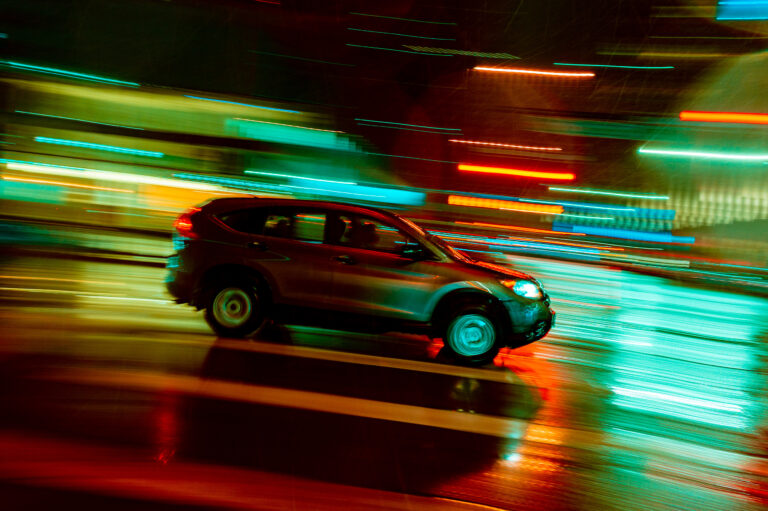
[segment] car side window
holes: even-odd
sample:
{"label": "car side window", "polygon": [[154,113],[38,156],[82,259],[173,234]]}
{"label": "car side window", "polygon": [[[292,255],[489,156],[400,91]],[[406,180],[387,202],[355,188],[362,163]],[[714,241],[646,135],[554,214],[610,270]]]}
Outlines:
{"label": "car side window", "polygon": [[322,243],[325,226],[325,214],[308,211],[284,211],[273,211],[266,215],[263,234],[268,236],[293,239],[303,241],[318,243]]}
{"label": "car side window", "polygon": [[329,215],[326,233],[326,243],[398,254],[402,252],[403,248],[408,242],[415,243],[397,229],[370,217],[340,213]]}
{"label": "car side window", "polygon": [[250,234],[261,234],[263,230],[266,213],[263,208],[252,208],[248,209],[224,213],[218,217],[220,220],[229,227],[240,232]]}

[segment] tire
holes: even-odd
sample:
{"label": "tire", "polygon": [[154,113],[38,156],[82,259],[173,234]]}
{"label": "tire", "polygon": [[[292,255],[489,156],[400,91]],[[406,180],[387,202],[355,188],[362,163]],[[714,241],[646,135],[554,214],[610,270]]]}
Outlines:
{"label": "tire", "polygon": [[500,340],[502,336],[501,325],[486,305],[473,305],[467,304],[458,308],[451,314],[444,327],[443,336],[444,347],[453,359],[461,363],[469,365],[484,365],[490,363],[497,355],[501,345]]}
{"label": "tire", "polygon": [[217,287],[210,293],[205,309],[205,319],[215,333],[223,337],[243,338],[255,334],[269,322],[267,311],[267,297],[264,292],[260,292],[258,287],[252,283],[232,281]]}

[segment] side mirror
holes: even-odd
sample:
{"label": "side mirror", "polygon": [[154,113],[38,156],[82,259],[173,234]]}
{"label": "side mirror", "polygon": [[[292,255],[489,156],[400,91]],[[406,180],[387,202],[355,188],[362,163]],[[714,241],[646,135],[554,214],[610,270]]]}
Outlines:
{"label": "side mirror", "polygon": [[430,256],[429,252],[422,246],[416,243],[408,243],[402,247],[400,254],[402,257],[417,261],[428,259]]}

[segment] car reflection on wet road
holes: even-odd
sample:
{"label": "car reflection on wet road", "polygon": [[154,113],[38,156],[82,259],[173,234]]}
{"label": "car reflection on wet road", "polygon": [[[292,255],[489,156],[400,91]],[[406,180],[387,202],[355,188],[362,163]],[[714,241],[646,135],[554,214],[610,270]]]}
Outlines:
{"label": "car reflection on wet road", "polygon": [[[329,510],[344,493],[359,507],[473,509],[467,502],[503,508],[570,509],[759,509],[768,495],[765,435],[766,416],[765,343],[768,332],[768,300],[731,290],[696,288],[657,277],[583,264],[516,258],[511,265],[541,277],[558,312],[558,325],[546,339],[514,351],[503,350],[491,366],[472,368],[443,363],[440,344],[412,334],[369,335],[289,326],[252,341],[220,340],[209,334],[200,314],[169,302],[161,287],[163,269],[97,262],[22,259],[4,263],[0,277],[2,334],[2,417],[0,473],[4,493],[17,502],[70,502],[88,506],[139,503],[146,507],[176,504],[263,509],[268,506],[243,488],[245,484],[271,484],[274,509],[292,502],[300,509],[326,495]],[[189,491],[173,491],[159,483],[170,476]]]}

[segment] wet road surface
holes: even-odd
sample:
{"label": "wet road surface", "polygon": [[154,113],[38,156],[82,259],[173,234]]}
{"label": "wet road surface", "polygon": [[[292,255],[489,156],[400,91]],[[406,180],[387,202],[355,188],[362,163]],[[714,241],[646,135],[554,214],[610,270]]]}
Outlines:
{"label": "wet road surface", "polygon": [[163,269],[122,264],[22,258],[6,260],[0,267],[0,320],[3,326],[1,351],[0,490],[16,510],[63,501],[86,508],[161,508],[165,505],[247,509],[380,509],[480,509],[475,504],[507,509],[762,509],[768,500],[768,464],[766,460],[766,342],[768,338],[768,300],[738,292],[697,288],[652,276],[582,264],[517,258],[512,266],[538,276],[552,296],[559,322],[548,338],[518,350],[504,350],[492,365],[475,369],[446,363],[439,341],[403,334],[373,335],[288,326],[249,342],[214,338],[198,312],[169,302],[162,287]]}

